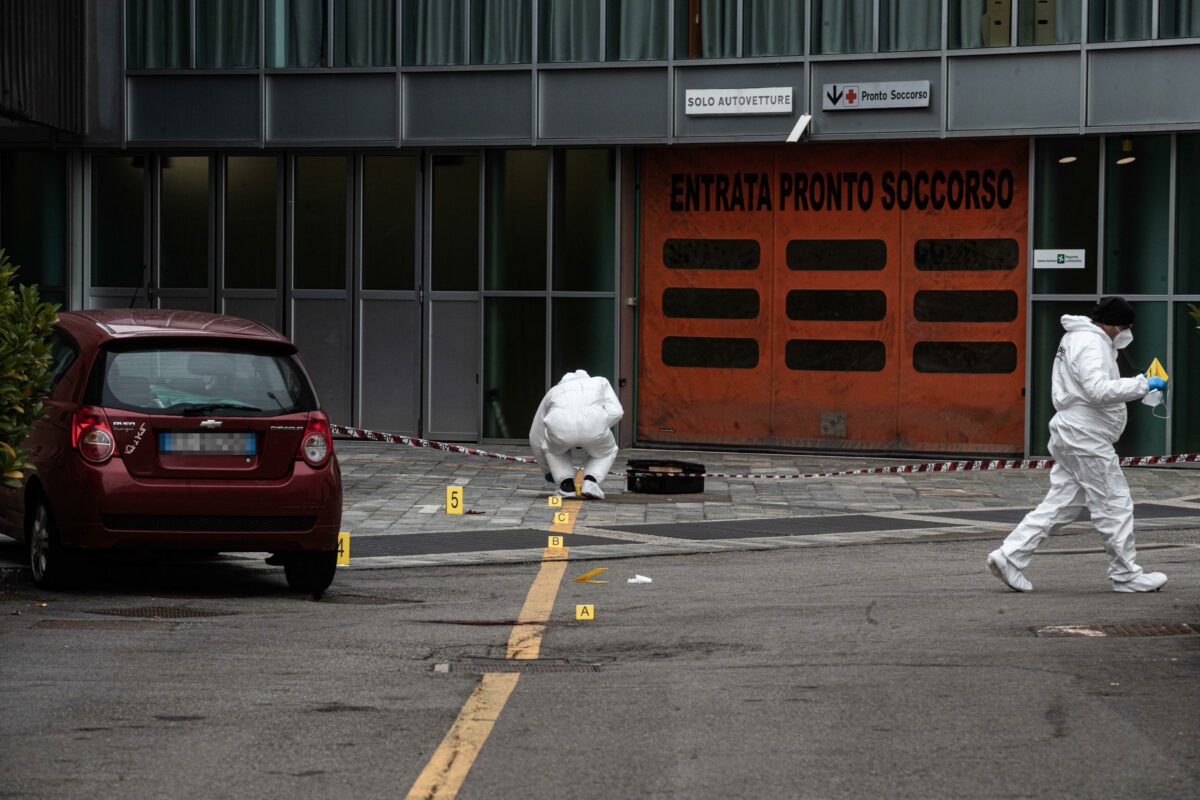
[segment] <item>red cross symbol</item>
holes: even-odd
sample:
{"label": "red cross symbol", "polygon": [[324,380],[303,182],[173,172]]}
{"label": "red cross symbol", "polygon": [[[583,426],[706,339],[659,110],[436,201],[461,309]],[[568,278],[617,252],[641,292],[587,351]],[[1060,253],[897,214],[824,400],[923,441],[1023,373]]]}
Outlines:
{"label": "red cross symbol", "polygon": [[855,105],[858,95],[853,89],[849,89],[846,93],[846,99],[847,105]]}

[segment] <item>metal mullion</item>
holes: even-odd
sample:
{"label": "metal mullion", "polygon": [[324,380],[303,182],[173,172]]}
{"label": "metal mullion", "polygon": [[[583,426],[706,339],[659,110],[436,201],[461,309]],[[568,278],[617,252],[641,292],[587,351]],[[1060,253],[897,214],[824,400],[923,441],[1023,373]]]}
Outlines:
{"label": "metal mullion", "polygon": [[197,68],[197,59],[196,55],[197,45],[197,5],[197,0],[190,0],[189,5],[189,68],[193,70]]}
{"label": "metal mullion", "polygon": [[598,32],[599,38],[599,53],[600,57],[598,60],[602,63],[607,61],[607,0],[601,0],[599,12],[599,28]]}
{"label": "metal mullion", "polygon": [[326,66],[331,68],[335,66],[335,54],[334,3],[337,0],[332,0],[326,4],[325,14],[326,18],[327,44],[327,53],[326,51],[327,62]]}
{"label": "metal mullion", "polygon": [[544,352],[544,386],[547,390],[552,384],[552,356],[553,350],[552,323],[554,291],[553,286],[554,251],[556,238],[555,233],[555,204],[558,196],[555,190],[557,169],[559,149],[552,149],[549,154],[546,179],[547,183],[546,238],[546,266],[544,295],[545,301],[545,336],[546,346]]}
{"label": "metal mullion", "polygon": [[214,153],[210,171],[213,196],[210,198],[212,250],[210,257],[210,279],[213,290],[213,311],[224,312],[225,260],[224,256],[225,224],[225,188],[227,181],[227,153]]}
{"label": "metal mullion", "polygon": [[146,219],[144,225],[146,229],[146,239],[145,262],[142,275],[143,284],[138,290],[144,289],[148,309],[153,307],[151,287],[161,282],[161,261],[160,252],[161,230],[161,155],[147,153],[144,157],[146,173],[146,192],[144,198],[146,212]]}
{"label": "metal mullion", "polygon": [[876,53],[880,53],[880,4],[879,0],[873,0],[872,17],[872,48],[871,52]]}
{"label": "metal mullion", "polygon": [[[1166,354],[1168,363],[1174,364],[1175,347],[1174,324],[1176,311],[1174,298],[1177,245],[1177,206],[1178,136],[1172,133],[1170,137],[1171,145],[1169,159],[1168,189],[1169,193],[1168,206],[1167,301],[1166,300],[1167,320]],[[1174,392],[1168,397],[1164,397],[1168,412],[1164,432],[1164,454],[1171,454],[1173,447],[1173,430],[1171,409],[1174,404]]]}
{"label": "metal mullion", "polygon": [[1097,254],[1097,268],[1096,291],[1097,297],[1103,296],[1104,274],[1105,261],[1104,256],[1104,245],[1106,233],[1106,218],[1105,213],[1108,137],[1103,135],[1100,139],[1098,171],[1098,224],[1096,248]]}

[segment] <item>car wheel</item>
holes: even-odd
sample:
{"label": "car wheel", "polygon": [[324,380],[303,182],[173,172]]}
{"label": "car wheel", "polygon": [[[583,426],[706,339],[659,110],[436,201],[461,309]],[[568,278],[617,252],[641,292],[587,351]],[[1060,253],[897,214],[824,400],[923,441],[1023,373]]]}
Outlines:
{"label": "car wheel", "polygon": [[333,551],[321,551],[317,552],[305,552],[297,554],[285,562],[285,574],[289,587],[294,590],[313,594],[314,598],[319,598],[332,582],[336,569],[337,552]]}
{"label": "car wheel", "polygon": [[67,552],[60,543],[58,530],[48,503],[43,497],[36,502],[29,530],[29,553],[34,582],[38,585],[47,588],[62,586],[66,581],[70,565]]}

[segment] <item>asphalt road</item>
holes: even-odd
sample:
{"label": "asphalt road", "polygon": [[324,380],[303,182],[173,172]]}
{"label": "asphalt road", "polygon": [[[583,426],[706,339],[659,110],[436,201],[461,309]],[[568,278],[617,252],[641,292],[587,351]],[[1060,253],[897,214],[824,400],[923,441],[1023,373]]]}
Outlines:
{"label": "asphalt road", "polygon": [[[1200,530],[1139,533],[1142,564],[1171,576],[1162,593],[1129,596],[1110,592],[1096,534],[1070,533],[1050,540],[1028,573],[1037,590],[1025,596],[1009,592],[985,571],[983,559],[996,540],[975,539],[567,562],[535,659],[518,676],[456,794],[461,798],[857,798],[1192,797],[1200,780],[1200,635],[1044,638],[1033,634],[1041,626],[1200,623]],[[288,592],[281,573],[236,558],[204,561],[110,563],[71,593],[42,593],[19,568],[0,571],[0,798],[306,798],[406,796],[481,681],[482,659],[503,659],[539,563],[342,571],[320,603]],[[602,584],[575,583],[574,578],[603,565]],[[594,619],[575,620],[580,603],[594,606]],[[627,583],[636,573],[652,578],[649,584]]]}

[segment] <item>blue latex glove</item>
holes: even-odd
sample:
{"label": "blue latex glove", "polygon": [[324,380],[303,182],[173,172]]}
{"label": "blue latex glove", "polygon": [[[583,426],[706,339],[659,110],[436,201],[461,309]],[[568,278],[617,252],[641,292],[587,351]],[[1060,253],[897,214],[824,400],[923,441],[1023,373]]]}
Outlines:
{"label": "blue latex glove", "polygon": [[1157,376],[1147,378],[1147,383],[1150,390],[1161,390],[1165,391],[1167,384],[1166,380]]}

